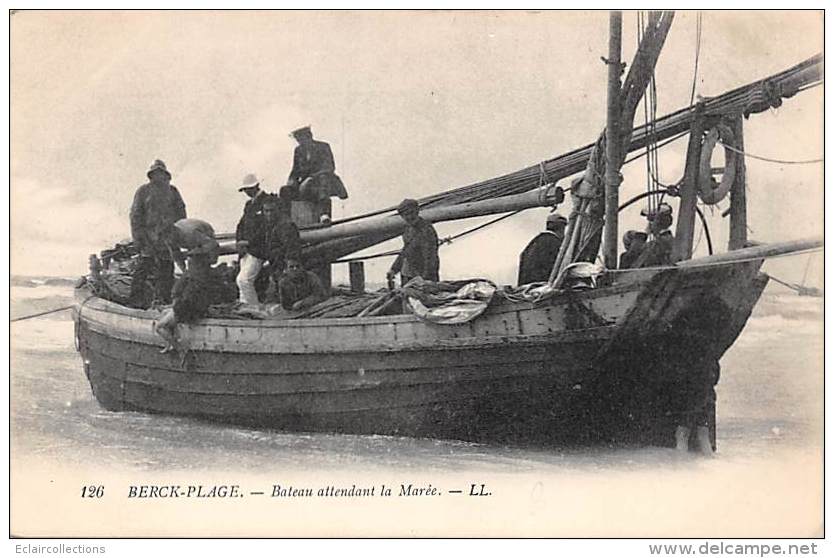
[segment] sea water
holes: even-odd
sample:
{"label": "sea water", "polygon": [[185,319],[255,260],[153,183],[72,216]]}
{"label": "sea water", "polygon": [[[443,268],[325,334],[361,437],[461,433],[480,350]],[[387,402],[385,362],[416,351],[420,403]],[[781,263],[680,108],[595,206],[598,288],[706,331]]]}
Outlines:
{"label": "sea water", "polygon": [[[560,524],[558,513],[550,531],[532,531],[535,535],[576,536],[652,536],[720,533],[755,536],[813,536],[822,530],[823,315],[821,298],[800,297],[769,286],[735,345],[723,356],[718,395],[718,452],[711,460],[662,448],[508,446],[401,437],[295,433],[237,427],[177,417],[103,411],[94,399],[73,343],[73,325],[69,311],[11,323],[11,464],[57,465],[74,470],[113,470],[140,478],[171,472],[246,477],[287,471],[308,480],[353,473],[395,481],[400,478],[443,479],[445,475],[469,474],[480,479],[533,479],[533,492],[553,488],[575,512],[567,524]],[[72,287],[37,284],[11,287],[11,318],[72,303]],[[651,521],[642,518],[648,505]],[[641,502],[636,508],[627,501]]]}

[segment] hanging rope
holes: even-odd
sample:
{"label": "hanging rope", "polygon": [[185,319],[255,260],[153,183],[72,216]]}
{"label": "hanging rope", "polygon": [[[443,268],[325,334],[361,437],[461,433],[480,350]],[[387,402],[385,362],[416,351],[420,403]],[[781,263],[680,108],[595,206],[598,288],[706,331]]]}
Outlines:
{"label": "hanging rope", "polygon": [[692,106],[694,102],[695,93],[697,81],[701,44],[702,22],[702,11],[697,11],[696,32],[696,40],[695,53],[693,77],[690,98],[690,106]]}
{"label": "hanging rope", "polygon": [[[658,149],[667,145],[688,135],[689,131],[687,130],[663,141],[657,144]],[[635,161],[645,156],[647,154],[644,152],[637,152],[639,153],[630,158],[625,160],[624,165]]]}
{"label": "hanging rope", "polygon": [[745,152],[727,144],[721,143],[726,149],[750,158],[780,164],[796,164],[794,165],[808,164],[823,163],[825,159],[797,160],[782,160],[760,156]]}
{"label": "hanging rope", "polygon": [[[705,217],[701,209],[696,205],[695,210],[700,219],[702,226],[701,230],[703,233],[706,239],[708,250],[709,255],[713,255],[713,246],[711,237],[707,222]],[[699,233],[699,237],[698,244],[700,241],[701,235]]]}

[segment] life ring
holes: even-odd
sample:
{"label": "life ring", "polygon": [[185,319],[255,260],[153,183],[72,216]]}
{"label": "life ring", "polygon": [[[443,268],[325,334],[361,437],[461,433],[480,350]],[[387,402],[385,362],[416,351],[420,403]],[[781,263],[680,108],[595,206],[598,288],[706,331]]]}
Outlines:
{"label": "life ring", "polygon": [[[699,168],[698,191],[698,196],[705,204],[712,205],[717,203],[725,198],[729,192],[735,180],[737,166],[736,161],[737,154],[725,146],[734,144],[734,135],[732,129],[723,123],[709,130],[702,145]],[[716,181],[714,177],[715,172],[711,165],[712,154],[719,139],[724,146],[725,164],[720,182]]]}

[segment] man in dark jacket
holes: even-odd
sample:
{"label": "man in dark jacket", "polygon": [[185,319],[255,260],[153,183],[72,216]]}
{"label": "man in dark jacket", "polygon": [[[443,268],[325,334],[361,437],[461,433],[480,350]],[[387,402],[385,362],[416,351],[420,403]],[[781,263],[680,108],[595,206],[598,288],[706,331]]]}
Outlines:
{"label": "man in dark jacket", "polygon": [[397,211],[406,223],[403,235],[403,248],[387,273],[387,278],[391,284],[397,273],[401,274],[401,285],[405,285],[412,279],[418,276],[430,281],[439,281],[438,237],[433,225],[419,216],[419,205],[417,201],[412,199],[405,199],[398,207]]}
{"label": "man in dark jacket", "polygon": [[633,267],[640,268],[663,266],[669,266],[673,264],[674,236],[669,229],[673,222],[672,207],[666,203],[662,203],[654,210],[641,212],[648,220],[648,232],[652,234],[654,238],[646,244],[641,254],[636,260]]}
{"label": "man in dark jacket", "polygon": [[305,270],[300,261],[289,257],[286,261],[286,269],[279,281],[278,287],[280,303],[285,310],[302,310],[327,299],[327,293],[321,281],[315,273]]}
{"label": "man in dark jacket", "polygon": [[263,204],[263,212],[265,219],[263,253],[263,258],[269,262],[269,271],[277,288],[287,260],[292,259],[299,260],[301,252],[301,242],[299,232],[289,215],[289,208],[286,202],[273,195],[268,195]]}
{"label": "man in dark jacket", "polygon": [[647,236],[645,232],[634,230],[628,230],[623,237],[623,243],[625,250],[620,256],[619,265],[619,269],[627,269],[636,267],[636,261],[641,255],[645,248]]}
{"label": "man in dark jacket", "polygon": [[519,264],[518,285],[548,281],[555,261],[558,255],[564,236],[567,219],[558,213],[553,213],[547,216],[546,229],[530,241],[521,254]]}
{"label": "man in dark jacket", "polygon": [[244,207],[243,214],[237,226],[236,233],[236,244],[240,259],[240,270],[236,279],[239,292],[239,302],[246,304],[258,304],[259,300],[255,284],[265,259],[264,241],[265,225],[265,219],[262,212],[263,203],[268,196],[259,186],[259,181],[254,174],[249,174],[244,177],[241,187],[237,190],[245,193],[249,198]]}
{"label": "man in dark jacket", "polygon": [[170,182],[171,176],[162,160],[155,160],[146,174],[151,181],[137,188],[130,212],[130,219],[132,236],[140,251],[140,260],[133,275],[130,301],[132,306],[147,307],[149,298],[145,292],[145,285],[149,277],[153,277],[152,302],[170,303],[174,277],[174,268],[170,253],[162,237],[165,232],[178,220],[187,217],[185,204],[178,190]]}
{"label": "man in dark jacket", "polygon": [[295,130],[291,133],[298,144],[294,151],[293,166],[288,179],[287,187],[296,192],[298,199],[314,202],[329,202],[330,196],[336,196],[342,199],[347,199],[348,195],[341,180],[335,173],[335,164],[332,152],[329,144],[314,139],[310,127],[306,127]]}

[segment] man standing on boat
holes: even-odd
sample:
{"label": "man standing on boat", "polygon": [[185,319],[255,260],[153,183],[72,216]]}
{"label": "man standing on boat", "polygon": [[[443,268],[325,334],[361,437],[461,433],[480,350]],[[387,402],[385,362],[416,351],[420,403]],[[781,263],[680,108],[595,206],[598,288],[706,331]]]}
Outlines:
{"label": "man standing on boat", "polygon": [[131,306],[147,307],[148,303],[145,291],[145,284],[149,277],[153,277],[153,286],[152,303],[170,303],[174,277],[174,268],[169,251],[161,237],[164,232],[178,220],[186,218],[186,206],[177,188],[170,183],[171,176],[162,160],[155,160],[147,172],[150,181],[137,189],[130,211],[130,220],[132,236],[140,251],[140,255],[138,265],[132,277],[130,302]]}
{"label": "man standing on boat", "polygon": [[264,245],[265,237],[265,218],[263,214],[263,203],[268,196],[259,186],[259,181],[254,174],[247,174],[237,191],[245,193],[249,198],[244,207],[243,214],[237,226],[236,233],[236,245],[240,258],[240,270],[236,278],[239,294],[240,303],[257,305],[259,301],[255,284],[264,262],[268,256]]}
{"label": "man standing on boat", "polygon": [[439,281],[438,237],[433,225],[419,216],[419,205],[417,201],[412,199],[405,199],[399,204],[397,211],[406,223],[403,235],[403,248],[387,273],[387,277],[390,285],[398,272],[401,276],[401,286],[405,285],[412,279],[419,276],[428,281]]}
{"label": "man standing on boat", "polygon": [[176,350],[175,332],[177,323],[190,323],[204,317],[212,300],[213,290],[211,266],[218,260],[219,245],[216,240],[214,231],[210,224],[198,219],[180,219],[164,232],[165,241],[172,258],[184,272],[173,288],[173,307],[165,312],[154,329],[167,343],[162,353]]}
{"label": "man standing on boat", "polygon": [[559,213],[550,213],[546,220],[546,229],[530,241],[521,254],[519,263],[518,286],[537,282],[547,282],[558,254],[564,238],[567,219]]}
{"label": "man standing on boat", "polygon": [[310,126],[306,126],[290,132],[298,144],[294,151],[293,166],[288,178],[287,189],[291,198],[311,202],[317,204],[319,213],[329,217],[331,213],[331,207],[330,198],[334,196],[347,200],[348,194],[339,176],[335,174],[335,164],[333,155],[329,144],[314,139]]}
{"label": "man standing on boat", "polygon": [[287,261],[291,259],[299,260],[301,252],[301,242],[298,229],[290,219],[288,202],[274,195],[268,195],[263,203],[263,212],[265,220],[264,239],[265,258],[269,263],[269,272],[277,289]]}

